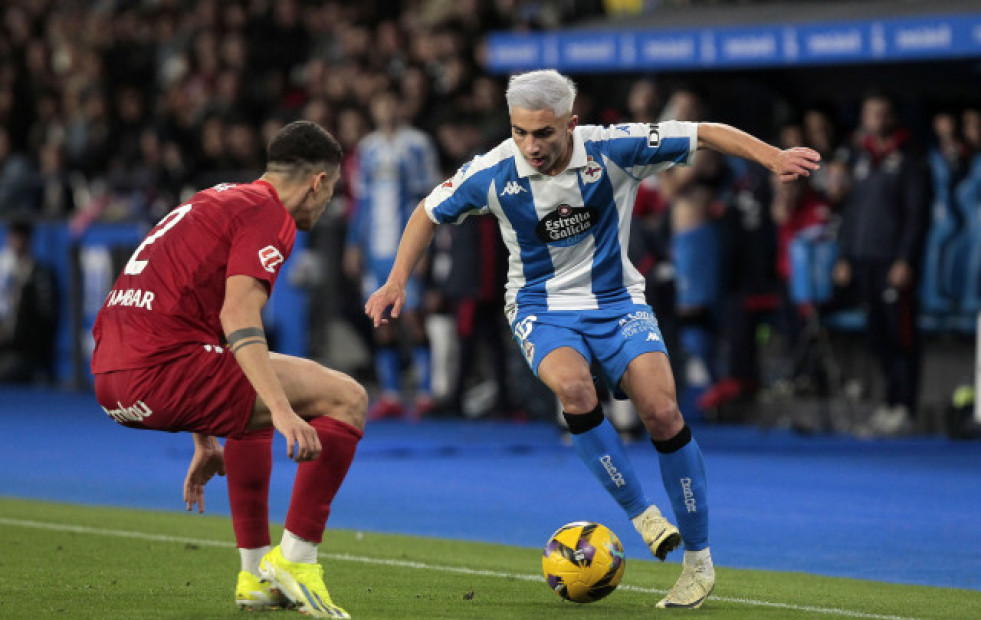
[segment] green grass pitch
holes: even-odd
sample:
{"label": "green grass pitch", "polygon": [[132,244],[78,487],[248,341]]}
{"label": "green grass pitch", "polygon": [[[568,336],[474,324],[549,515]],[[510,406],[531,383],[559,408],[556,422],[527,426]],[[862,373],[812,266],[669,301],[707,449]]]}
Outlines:
{"label": "green grass pitch", "polygon": [[[699,611],[657,610],[654,604],[678,576],[680,564],[629,559],[621,587],[606,599],[586,606],[565,602],[549,590],[540,574],[540,549],[329,529],[320,550],[327,584],[335,601],[358,619],[605,619],[628,619],[676,616],[697,618],[760,619],[850,618],[892,620],[935,619],[963,620],[981,618],[981,591],[910,586],[802,574],[717,568],[718,583],[713,595]],[[239,563],[228,518],[60,504],[0,498],[0,616],[3,620],[92,619],[243,619],[245,613],[235,607],[232,594]],[[295,611],[274,611],[260,617],[270,620],[302,617]],[[914,562],[942,561],[942,549],[909,561]]]}

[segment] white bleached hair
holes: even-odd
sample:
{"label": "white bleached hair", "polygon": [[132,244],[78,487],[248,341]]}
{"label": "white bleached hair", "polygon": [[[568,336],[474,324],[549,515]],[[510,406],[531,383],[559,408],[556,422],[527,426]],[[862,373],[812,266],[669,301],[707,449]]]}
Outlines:
{"label": "white bleached hair", "polygon": [[510,78],[505,96],[510,110],[516,107],[532,110],[551,109],[558,117],[571,112],[577,90],[573,80],[552,69],[533,71],[515,75]]}

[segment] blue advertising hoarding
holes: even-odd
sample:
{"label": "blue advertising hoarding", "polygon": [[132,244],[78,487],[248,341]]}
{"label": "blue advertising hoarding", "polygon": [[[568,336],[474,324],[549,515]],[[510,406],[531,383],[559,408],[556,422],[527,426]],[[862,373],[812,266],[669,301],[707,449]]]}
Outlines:
{"label": "blue advertising hoarding", "polygon": [[501,73],[546,67],[572,73],[630,71],[681,71],[884,62],[981,57],[981,12],[940,16],[770,25],[658,30],[589,30],[548,33],[492,33],[488,40],[488,70]]}

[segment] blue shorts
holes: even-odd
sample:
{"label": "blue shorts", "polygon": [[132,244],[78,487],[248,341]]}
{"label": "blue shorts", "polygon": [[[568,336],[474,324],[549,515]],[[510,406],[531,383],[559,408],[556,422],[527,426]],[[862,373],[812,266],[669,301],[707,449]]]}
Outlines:
{"label": "blue shorts", "polygon": [[[379,259],[369,260],[362,276],[362,294],[365,301],[386,282],[394,263],[394,258],[389,259]],[[418,277],[411,276],[406,284],[406,300],[402,311],[416,311],[422,306],[423,287]]]}
{"label": "blue shorts", "polygon": [[618,399],[627,397],[619,388],[620,381],[630,362],[642,354],[650,352],[668,353],[652,308],[645,304],[622,303],[612,307],[597,310],[559,311],[519,314],[511,325],[512,333],[532,371],[537,377],[539,364],[552,351],[561,347],[571,347],[582,355],[588,363],[598,362],[603,378]]}

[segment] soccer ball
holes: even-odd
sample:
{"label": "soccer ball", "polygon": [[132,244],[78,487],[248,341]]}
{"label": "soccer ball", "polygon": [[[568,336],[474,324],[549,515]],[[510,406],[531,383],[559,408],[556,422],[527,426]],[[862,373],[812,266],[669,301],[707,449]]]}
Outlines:
{"label": "soccer ball", "polygon": [[625,568],[625,558],[623,548],[616,535],[606,527],[594,522],[581,521],[566,524],[553,533],[545,546],[542,563],[545,578],[550,588],[564,599],[578,603],[589,603],[608,596],[620,583]]}

